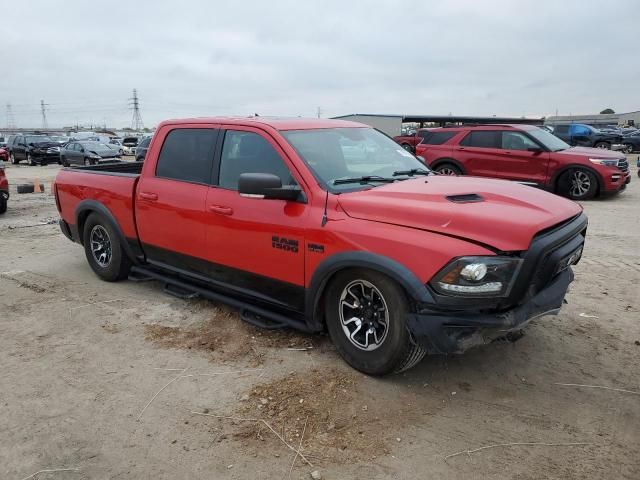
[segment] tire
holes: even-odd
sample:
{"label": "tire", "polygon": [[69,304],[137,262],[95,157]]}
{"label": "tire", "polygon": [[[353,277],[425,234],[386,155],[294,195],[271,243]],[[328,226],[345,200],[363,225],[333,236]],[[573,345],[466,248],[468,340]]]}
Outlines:
{"label": "tire", "polygon": [[606,149],[611,149],[611,145],[607,142],[597,142],[594,146],[595,148]]}
{"label": "tire", "polygon": [[15,165],[19,164],[19,160],[16,159],[12,151],[10,154],[9,152],[9,158],[11,163]]}
{"label": "tire", "polygon": [[[338,351],[345,361],[354,368],[369,375],[383,375],[406,370],[414,366],[424,357],[426,351],[414,341],[406,325],[406,317],[408,302],[404,293],[398,284],[383,274],[365,269],[352,269],[338,273],[328,286],[325,298],[326,323],[331,338]],[[363,336],[361,323],[368,323],[368,328]],[[379,321],[383,316],[386,321],[386,327],[383,321]]]}
{"label": "tire", "polygon": [[441,175],[458,176],[463,174],[462,170],[457,166],[452,163],[446,162],[438,165],[434,170],[437,174]]}
{"label": "tire", "polygon": [[63,155],[61,158],[61,163],[64,167],[68,167],[70,166],[69,161],[68,163],[66,159]]}
{"label": "tire", "polygon": [[84,161],[84,165],[87,166],[93,165],[93,164],[89,158],[85,158]]}
{"label": "tire", "polygon": [[598,193],[598,181],[594,173],[588,170],[580,168],[574,168],[563,173],[558,180],[558,192],[562,195],[574,200],[587,200],[592,198]]}
{"label": "tire", "polygon": [[414,147],[409,144],[405,143],[400,145],[402,146],[402,148],[411,153],[414,153]]}
{"label": "tire", "polygon": [[37,164],[30,153],[27,153],[27,155],[26,159],[28,164],[32,166],[36,166]]}
{"label": "tire", "polygon": [[[33,184],[20,184],[18,185],[17,186],[17,193],[19,194],[34,193],[35,189]],[[44,184],[41,183],[40,186],[41,191],[44,192]]]}
{"label": "tire", "polygon": [[93,271],[103,280],[112,282],[121,280],[127,278],[131,268],[132,263],[124,251],[121,244],[118,236],[109,222],[105,221],[100,215],[93,213],[87,219],[84,225],[83,234],[83,243],[87,260]]}
{"label": "tire", "polygon": [[3,197],[5,196],[0,195],[0,214],[4,214],[7,210],[7,199]]}
{"label": "tire", "polygon": [[634,149],[633,145],[631,144],[624,144],[624,152],[628,154],[629,154],[633,153]]}

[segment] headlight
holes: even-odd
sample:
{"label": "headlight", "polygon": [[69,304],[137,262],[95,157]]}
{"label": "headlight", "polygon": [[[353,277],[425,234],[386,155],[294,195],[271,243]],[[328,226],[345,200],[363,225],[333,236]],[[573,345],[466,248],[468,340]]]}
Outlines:
{"label": "headlight", "polygon": [[94,159],[101,159],[101,157],[99,155],[93,154],[89,156],[91,157],[89,158]]}
{"label": "headlight", "polygon": [[473,257],[461,257],[451,262],[437,274],[431,282],[431,286],[439,293],[446,295],[469,296],[508,296],[523,259],[508,257],[485,257],[475,256]]}
{"label": "headlight", "polygon": [[589,160],[593,163],[605,166],[617,167],[619,161],[616,159],[605,159],[593,158],[589,158]]}

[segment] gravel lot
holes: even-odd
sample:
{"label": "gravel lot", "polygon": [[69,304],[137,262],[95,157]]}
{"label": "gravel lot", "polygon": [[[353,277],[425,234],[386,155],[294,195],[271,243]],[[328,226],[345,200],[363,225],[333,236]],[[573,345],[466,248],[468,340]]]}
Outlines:
{"label": "gravel lot", "polygon": [[[327,339],[290,332],[263,332],[242,323],[234,311],[204,300],[185,301],[166,295],[157,283],[103,283],[89,269],[81,246],[70,243],[49,220],[58,218],[49,183],[60,167],[9,166],[6,171],[13,189],[7,214],[0,216],[0,365],[0,479],[22,479],[42,469],[76,469],[39,474],[39,479],[182,479],[307,478],[317,469],[325,479],[442,478],[451,479],[640,478],[640,303],[640,181],[635,175],[627,191],[616,197],[584,203],[590,222],[585,254],[561,315],[536,320],[518,342],[499,342],[455,357],[430,357],[406,374],[380,379],[365,377],[344,365]],[[14,186],[37,176],[45,184],[46,194],[16,195]],[[558,446],[530,445],[501,446],[444,458],[452,454],[491,445],[510,443],[563,444]],[[561,385],[557,383],[605,386],[626,391]],[[295,454],[283,441],[303,453],[294,461]]]}

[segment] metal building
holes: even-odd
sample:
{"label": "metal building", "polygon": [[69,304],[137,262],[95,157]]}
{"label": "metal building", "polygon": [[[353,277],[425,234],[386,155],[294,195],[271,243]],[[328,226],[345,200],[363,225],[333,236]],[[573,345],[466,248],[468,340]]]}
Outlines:
{"label": "metal building", "polygon": [[626,113],[604,114],[579,115],[559,116],[550,116],[545,119],[545,124],[560,124],[583,123],[596,127],[608,125],[629,125],[640,126],[640,110]]}

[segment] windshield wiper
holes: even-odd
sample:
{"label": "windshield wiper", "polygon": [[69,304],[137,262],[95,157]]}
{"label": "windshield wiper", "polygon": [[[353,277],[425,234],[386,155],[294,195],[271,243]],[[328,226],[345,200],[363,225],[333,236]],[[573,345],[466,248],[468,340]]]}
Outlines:
{"label": "windshield wiper", "polygon": [[333,180],[332,184],[335,185],[355,183],[359,183],[364,184],[372,182],[392,183],[397,180],[394,178],[383,177],[374,175],[369,176],[354,177],[346,178],[342,178]]}
{"label": "windshield wiper", "polygon": [[431,175],[432,172],[423,169],[413,168],[415,169],[394,171],[393,174],[394,178],[396,176],[406,175],[410,176],[419,175]]}

